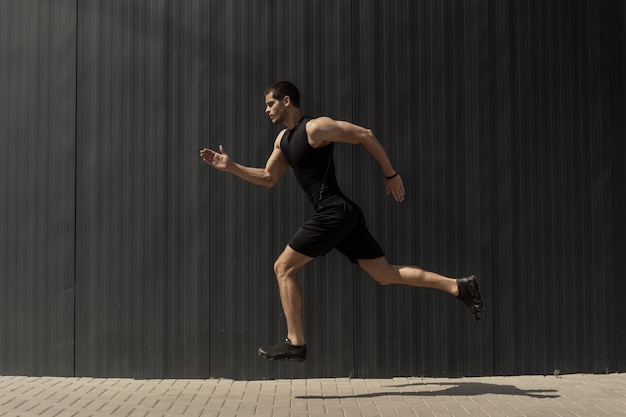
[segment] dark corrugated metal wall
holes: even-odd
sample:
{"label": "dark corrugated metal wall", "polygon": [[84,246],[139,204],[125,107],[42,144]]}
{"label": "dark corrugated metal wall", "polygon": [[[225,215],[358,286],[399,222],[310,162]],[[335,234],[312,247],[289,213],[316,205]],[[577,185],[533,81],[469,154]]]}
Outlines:
{"label": "dark corrugated metal wall", "polygon": [[[355,122],[371,126],[381,139],[404,177],[408,199],[400,206],[381,196],[381,174],[365,153],[357,151],[354,166],[355,198],[362,204],[374,234],[379,237],[391,261],[400,264],[415,264],[452,276],[475,273],[484,278],[483,290],[490,300],[491,258],[488,207],[490,181],[484,176],[488,173],[489,131],[487,102],[489,89],[488,2],[396,2],[395,7],[375,2],[355,2],[355,66],[354,86]],[[491,318],[478,325],[471,320],[466,311],[456,300],[441,293],[397,287],[381,288],[368,280],[355,286],[357,319],[355,323],[357,375],[435,375],[481,374],[481,369],[492,368]],[[366,280],[365,275],[358,273],[359,281]]]}
{"label": "dark corrugated metal wall", "polygon": [[76,53],[75,49],[76,31],[75,2],[62,0],[55,3],[28,1],[0,1],[0,374],[34,374],[73,375],[74,316],[75,188]]}
{"label": "dark corrugated metal wall", "polygon": [[[624,185],[625,13],[620,1],[317,1],[107,1],[23,2],[0,0],[0,132],[3,148],[0,259],[2,313],[0,373],[150,377],[195,377],[274,378],[278,377],[430,375],[439,376],[624,370],[625,332],[618,323],[626,314],[618,295],[625,290],[616,261],[625,255]],[[310,359],[305,365],[275,364],[258,359],[255,348],[284,338],[285,328],[273,275],[273,260],[312,209],[289,172],[273,190],[262,189],[204,167],[197,156],[200,147],[223,145],[237,162],[263,166],[278,130],[266,120],[262,93],[267,83],[286,78],[300,85],[305,113],[350,120],[373,129],[402,173],[408,194],[400,206],[384,195],[380,171],[363,150],[341,144],[336,151],[340,185],[363,206],[370,226],[394,263],[413,263],[448,275],[479,274],[490,314],[476,325],[456,299],[432,291],[378,286],[336,252],[305,267],[301,274]]]}
{"label": "dark corrugated metal wall", "polygon": [[611,148],[611,77],[608,23],[609,2],[566,2],[495,2],[493,9],[495,15],[494,48],[498,61],[493,76],[494,163],[492,168],[495,179],[493,206],[496,229],[493,234],[494,268],[500,275],[493,280],[494,306],[494,333],[498,335],[494,358],[494,372],[505,374],[524,372],[543,373],[551,368],[568,371],[611,369],[616,347],[613,342],[611,317],[615,317],[612,301],[614,281],[603,277],[613,277],[613,226]]}
{"label": "dark corrugated metal wall", "polygon": [[613,328],[616,363],[615,367],[619,370],[626,369],[626,357],[620,347],[626,346],[626,326],[622,325],[622,320],[626,315],[626,303],[621,301],[622,294],[626,294],[626,282],[624,278],[624,264],[622,260],[626,259],[626,216],[622,215],[626,212],[626,147],[626,85],[626,24],[626,3],[622,1],[611,1],[610,6],[611,54],[611,110],[612,161],[613,174],[612,178],[613,190],[614,258],[614,286],[613,293],[616,297],[613,303],[615,309],[614,314]]}

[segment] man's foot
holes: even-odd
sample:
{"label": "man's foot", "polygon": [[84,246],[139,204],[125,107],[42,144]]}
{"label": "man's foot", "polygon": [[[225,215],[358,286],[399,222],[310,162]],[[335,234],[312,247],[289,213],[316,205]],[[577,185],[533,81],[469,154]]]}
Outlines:
{"label": "man's foot", "polygon": [[293,346],[288,338],[283,343],[269,347],[260,347],[258,351],[259,356],[271,360],[289,361],[302,362],[306,360],[307,354],[307,350],[306,345],[298,346]]}
{"label": "man's foot", "polygon": [[457,279],[457,284],[459,292],[458,298],[466,304],[471,311],[475,320],[478,321],[482,320],[485,310],[484,300],[481,295],[479,288],[478,282],[475,276],[471,276],[469,277],[461,278]]}

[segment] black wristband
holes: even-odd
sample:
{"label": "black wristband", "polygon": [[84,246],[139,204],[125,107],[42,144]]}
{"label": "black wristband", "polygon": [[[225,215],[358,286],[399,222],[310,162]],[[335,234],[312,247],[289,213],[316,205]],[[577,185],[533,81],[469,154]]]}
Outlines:
{"label": "black wristband", "polygon": [[396,171],[395,174],[394,174],[391,176],[385,177],[387,180],[392,179],[399,175],[399,171]]}

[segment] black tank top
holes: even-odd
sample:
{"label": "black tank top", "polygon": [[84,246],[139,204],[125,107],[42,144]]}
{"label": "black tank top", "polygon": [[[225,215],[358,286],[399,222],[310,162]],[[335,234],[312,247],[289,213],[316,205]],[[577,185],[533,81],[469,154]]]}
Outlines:
{"label": "black tank top", "polygon": [[314,148],[309,144],[306,131],[306,125],[311,118],[303,117],[293,130],[286,131],[281,140],[280,147],[289,164],[292,168],[298,182],[316,209],[325,200],[334,196],[344,197],[336,181],[333,153],[334,143],[318,148]]}

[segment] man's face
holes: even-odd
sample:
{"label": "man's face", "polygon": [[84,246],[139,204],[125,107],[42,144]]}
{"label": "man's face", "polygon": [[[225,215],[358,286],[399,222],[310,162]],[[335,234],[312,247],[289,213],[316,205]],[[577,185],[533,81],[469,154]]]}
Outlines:
{"label": "man's face", "polygon": [[265,96],[266,106],[265,111],[268,116],[273,124],[282,124],[285,118],[286,110],[283,103],[279,100],[274,98],[272,93],[270,93]]}

